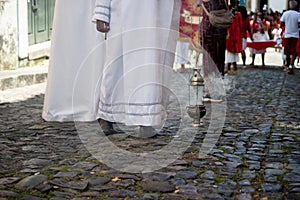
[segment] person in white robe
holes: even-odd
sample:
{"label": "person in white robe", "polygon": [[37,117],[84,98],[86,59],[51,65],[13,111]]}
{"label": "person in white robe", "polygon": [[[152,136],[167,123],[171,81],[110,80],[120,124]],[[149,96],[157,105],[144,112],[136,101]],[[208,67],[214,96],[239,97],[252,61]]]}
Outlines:
{"label": "person in white robe", "polygon": [[98,81],[102,71],[104,59],[103,57],[105,48],[103,41],[103,35],[96,31],[95,24],[91,22],[94,12],[95,0],[56,0],[54,17],[53,22],[53,29],[51,39],[51,45],[47,85],[44,100],[44,104],[42,116],[46,121],[92,121],[97,120],[97,116],[99,97]]}
{"label": "person in white robe", "polygon": [[110,127],[113,122],[123,123],[127,126],[138,126],[137,131],[142,134],[151,134],[154,129],[163,125],[165,117],[165,109],[167,105],[169,92],[169,87],[178,36],[178,30],[181,0],[124,0],[120,1],[112,0],[96,0],[94,19],[100,32],[107,32],[105,65],[103,71],[100,87],[100,94],[98,116],[101,127],[108,126]]}
{"label": "person in white robe", "polygon": [[182,73],[186,73],[190,71],[187,68],[186,70],[186,66],[189,62],[189,52],[190,46],[189,42],[182,41],[178,40],[177,43],[176,50],[175,63],[180,64],[180,68],[179,72]]}

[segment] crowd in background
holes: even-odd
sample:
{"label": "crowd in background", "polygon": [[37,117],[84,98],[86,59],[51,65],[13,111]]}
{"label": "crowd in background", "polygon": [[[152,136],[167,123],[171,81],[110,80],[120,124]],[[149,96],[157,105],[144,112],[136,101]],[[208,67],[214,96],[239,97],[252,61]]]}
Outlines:
{"label": "crowd in background", "polygon": [[[299,58],[300,52],[299,28],[300,22],[300,16],[296,1],[290,0],[289,3],[289,9],[281,12],[277,11],[273,11],[271,8],[267,10],[259,11],[256,13],[250,13],[250,17],[252,22],[252,33],[256,32],[255,31],[255,24],[259,18],[262,22],[263,29],[262,31],[265,36],[264,40],[271,40],[275,42],[274,47],[275,47],[275,51],[279,48],[283,48],[282,54],[283,66],[284,70],[289,74],[293,74],[293,70],[296,57]],[[264,54],[266,51],[264,48],[261,53],[262,55],[262,65],[265,66],[264,59]],[[251,65],[254,65],[255,51],[250,51],[252,54],[252,61]]]}
{"label": "crowd in background", "polygon": [[[268,39],[273,40],[276,42],[276,47],[281,47],[282,45],[282,40],[283,32],[280,25],[281,24],[280,19],[282,15],[286,10],[281,11],[283,12],[275,11],[274,12],[271,8],[267,10],[264,10],[261,12],[263,20],[266,22],[267,26]],[[256,14],[260,12],[254,13],[255,12],[250,12],[249,17],[252,21],[255,15]]]}
{"label": "crowd in background", "polygon": [[[223,78],[225,74],[230,74],[234,75],[238,73],[238,68],[237,64],[242,57],[242,66],[246,68],[246,64],[252,67],[258,67],[255,62],[256,55],[261,54],[261,66],[265,67],[265,53],[267,53],[267,48],[274,47],[276,51],[280,51],[283,62],[282,68],[289,74],[293,74],[295,57],[300,56],[300,41],[299,37],[300,15],[297,8],[297,1],[293,0],[289,0],[289,9],[281,11],[264,8],[255,12],[250,12],[245,6],[245,4],[238,1],[234,1],[235,4],[230,4],[225,0],[199,0],[197,5],[208,12],[202,12],[202,19],[198,27],[199,37],[199,43],[202,50],[203,59],[202,66],[204,79],[208,79],[215,74],[213,71],[215,67]],[[216,11],[223,9],[229,10],[234,16],[232,25],[228,28],[214,26],[210,21],[209,12]],[[189,60],[187,57],[183,63],[176,62],[181,65],[180,72],[186,72],[185,67]],[[205,96],[211,98],[211,95],[206,92]],[[248,48],[250,54],[246,54],[246,48]],[[185,54],[180,54],[188,56],[187,49]],[[210,61],[214,61],[213,65]],[[298,40],[297,49],[296,45]]]}
{"label": "crowd in background", "polygon": [[[285,10],[281,11],[283,12],[275,11],[273,11],[270,7],[270,9],[262,11],[263,19],[267,22],[269,26],[268,28],[268,32],[270,39],[276,39],[279,37],[275,37],[274,29],[275,30],[281,29],[280,28],[280,19],[282,15]],[[251,12],[250,13],[249,17],[252,19],[253,19],[255,13]],[[278,36],[277,34],[276,36]]]}
{"label": "crowd in background", "polygon": [[[282,40],[284,31],[282,30],[281,25],[280,19],[282,15],[285,10],[281,12],[277,11],[274,11],[271,9],[254,12],[249,12],[247,16],[248,19],[245,19],[245,7],[239,5],[238,12],[242,13],[243,19],[242,18],[243,24],[246,28],[244,28],[247,33],[248,43],[250,38],[251,41],[274,41],[275,50],[282,48]],[[257,49],[249,48],[252,59],[251,66],[255,66],[255,58],[256,54],[261,54],[262,60],[262,66],[265,66],[265,58],[266,48]],[[243,47],[243,51],[241,53],[242,60],[243,62],[243,66],[246,66],[245,47]],[[250,31],[247,26],[248,20],[250,25]],[[233,63],[233,67],[236,69],[235,63]],[[227,67],[230,69],[230,66]]]}
{"label": "crowd in background", "polygon": [[[225,57],[225,68],[223,73],[233,74],[237,74],[237,63],[241,54],[243,66],[244,68],[246,65],[246,55],[245,50],[248,46],[250,53],[249,55],[252,59],[250,66],[255,67],[255,60],[256,54],[261,54],[262,67],[265,67],[265,55],[267,47],[275,47],[275,51],[282,51],[283,68],[288,71],[287,67],[294,64],[289,62],[289,59],[286,55],[286,50],[284,50],[284,36],[286,24],[282,18],[285,12],[292,10],[298,13],[296,7],[298,2],[289,1],[296,6],[287,10],[277,11],[272,10],[272,8],[260,10],[252,12],[247,11],[246,7],[242,5],[229,5],[229,8],[235,16],[232,26],[227,31]],[[292,26],[296,27],[298,30],[299,17],[289,17],[289,21],[295,21]],[[296,49],[298,58],[300,54],[300,43],[299,41]],[[263,43],[257,43],[259,42],[265,42]],[[253,43],[250,46],[249,43]]]}
{"label": "crowd in background", "polygon": [[[253,24],[254,20],[258,17],[262,20],[265,25],[264,29],[265,29],[264,33],[265,35],[264,40],[270,40],[275,42],[275,51],[281,51],[282,47],[282,43],[283,33],[284,32],[281,27],[280,19],[282,15],[285,10],[279,11],[275,11],[270,8],[266,10],[258,11],[256,12],[248,11],[245,6],[229,6],[233,13],[236,13],[235,9],[241,13],[242,21],[244,28],[240,31],[242,35],[240,36],[244,39],[243,44],[242,50],[240,50],[243,66],[246,66],[246,56],[245,50],[247,46],[247,41],[253,40],[252,34],[253,30]],[[175,62],[181,65],[180,72],[190,72],[184,66],[189,63],[189,56],[188,49],[189,44],[186,42],[180,42],[179,40],[177,48],[177,54],[181,55]],[[224,71],[226,73],[230,73],[230,65],[233,70],[232,74],[236,74],[237,70],[236,62],[239,60],[236,57],[236,61],[231,57],[226,64]],[[250,55],[252,57],[252,61],[250,65],[254,66],[255,55],[252,49]],[[266,65],[264,62],[264,57],[265,49],[261,50],[263,51],[258,51],[258,53],[262,52],[262,66]],[[227,44],[228,40],[229,35],[227,33]]]}

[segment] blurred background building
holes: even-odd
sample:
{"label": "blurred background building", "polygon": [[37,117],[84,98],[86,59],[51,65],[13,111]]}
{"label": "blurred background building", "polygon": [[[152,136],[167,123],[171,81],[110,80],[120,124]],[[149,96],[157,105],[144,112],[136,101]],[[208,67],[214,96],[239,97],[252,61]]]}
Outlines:
{"label": "blurred background building", "polygon": [[53,17],[54,11],[55,0],[0,0],[0,70],[14,69],[19,67],[26,66],[27,61],[49,56],[49,51]]}

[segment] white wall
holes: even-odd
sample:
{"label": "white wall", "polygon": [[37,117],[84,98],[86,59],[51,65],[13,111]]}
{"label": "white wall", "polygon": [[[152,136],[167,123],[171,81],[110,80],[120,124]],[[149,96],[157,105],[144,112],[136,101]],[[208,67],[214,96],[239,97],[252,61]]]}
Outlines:
{"label": "white wall", "polygon": [[[289,0],[269,0],[268,3],[268,8],[272,8],[273,12],[274,11],[278,10],[276,11],[283,12],[281,11],[288,8],[286,8],[287,2]],[[259,0],[247,0],[248,2],[250,1],[250,8],[247,9],[250,10],[254,12],[255,12],[258,4]]]}
{"label": "white wall", "polygon": [[256,12],[256,10],[257,0],[251,0],[251,10],[252,12]]}
{"label": "white wall", "polygon": [[269,9],[270,7],[273,11],[277,11],[282,12],[282,10],[286,9],[287,1],[288,0],[269,0]]}
{"label": "white wall", "polygon": [[22,0],[18,0],[18,27],[19,45],[19,51],[18,53],[20,58],[22,59],[28,57],[28,20],[27,5],[27,1]]}
{"label": "white wall", "polygon": [[18,43],[17,30],[18,32],[17,23],[17,1],[15,0],[10,0],[2,1],[0,0],[0,70],[9,69],[13,69],[17,67],[18,67]]}

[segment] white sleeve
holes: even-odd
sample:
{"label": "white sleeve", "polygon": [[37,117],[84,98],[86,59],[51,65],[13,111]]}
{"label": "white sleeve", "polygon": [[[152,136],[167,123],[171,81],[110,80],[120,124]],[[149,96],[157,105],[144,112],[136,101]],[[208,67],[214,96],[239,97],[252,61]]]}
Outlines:
{"label": "white sleeve", "polygon": [[113,0],[96,0],[95,2],[95,6],[93,18],[93,21],[100,20],[105,22],[110,23],[110,19],[111,5],[111,1]]}
{"label": "white sleeve", "polygon": [[285,18],[283,17],[285,17],[285,13],[284,12],[280,19],[280,22],[285,22]]}

